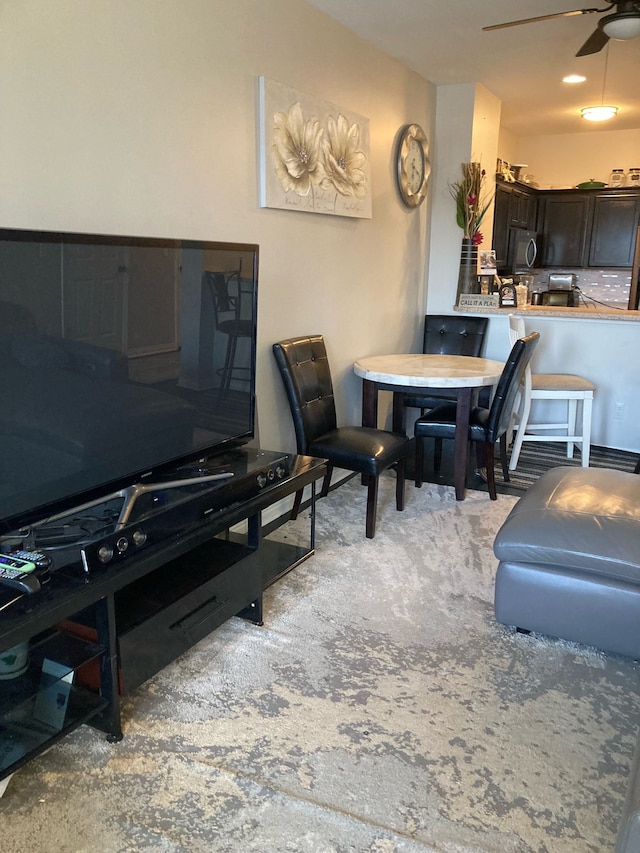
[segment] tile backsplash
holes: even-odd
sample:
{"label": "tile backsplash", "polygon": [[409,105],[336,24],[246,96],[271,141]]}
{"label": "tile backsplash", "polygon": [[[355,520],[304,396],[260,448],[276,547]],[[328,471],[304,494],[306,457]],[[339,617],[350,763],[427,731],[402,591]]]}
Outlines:
{"label": "tile backsplash", "polygon": [[581,304],[598,306],[598,304],[619,308],[627,309],[631,283],[631,269],[590,269],[580,268],[576,269],[564,268],[536,270],[532,290],[546,290],[549,286],[548,282],[550,273],[560,273],[575,274],[577,278],[577,286],[582,293]]}

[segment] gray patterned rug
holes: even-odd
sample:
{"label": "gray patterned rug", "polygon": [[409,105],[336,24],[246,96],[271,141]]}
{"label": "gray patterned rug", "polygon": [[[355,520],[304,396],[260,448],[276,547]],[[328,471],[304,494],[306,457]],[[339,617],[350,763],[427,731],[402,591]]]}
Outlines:
{"label": "gray patterned rug", "polygon": [[[638,725],[639,664],[548,638],[516,635],[493,620],[494,534],[516,499],[505,495],[492,503],[484,492],[469,492],[464,503],[456,503],[450,486],[408,487],[405,513],[395,513],[393,479],[381,483],[379,529],[373,541],[364,538],[364,493],[355,478],[319,502],[317,554],[266,591],[264,628],[233,619],[141,688],[124,705],[124,741],[112,746],[87,726],[14,775],[0,804],[2,853],[114,853],[118,851],[313,853],[595,853],[613,850]],[[306,528],[301,521],[281,527],[276,535],[295,538]]]}

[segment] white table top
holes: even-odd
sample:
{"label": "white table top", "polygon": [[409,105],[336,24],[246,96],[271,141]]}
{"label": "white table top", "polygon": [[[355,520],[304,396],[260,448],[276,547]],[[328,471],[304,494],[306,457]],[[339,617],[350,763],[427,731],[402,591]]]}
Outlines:
{"label": "white table top", "polygon": [[364,379],[385,384],[411,387],[434,387],[443,388],[478,387],[497,384],[504,368],[504,363],[489,359],[465,356],[418,354],[397,354],[372,356],[358,359],[354,364],[354,373]]}

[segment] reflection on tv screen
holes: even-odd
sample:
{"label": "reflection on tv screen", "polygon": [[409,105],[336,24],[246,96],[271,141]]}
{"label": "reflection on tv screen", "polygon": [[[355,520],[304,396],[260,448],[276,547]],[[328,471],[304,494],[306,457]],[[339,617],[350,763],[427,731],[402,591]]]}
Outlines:
{"label": "reflection on tv screen", "polygon": [[255,400],[255,343],[257,296],[257,246],[33,232],[1,231],[0,236],[0,383],[7,403],[0,413],[0,523],[5,532],[134,481],[138,476],[246,441],[253,435]]}

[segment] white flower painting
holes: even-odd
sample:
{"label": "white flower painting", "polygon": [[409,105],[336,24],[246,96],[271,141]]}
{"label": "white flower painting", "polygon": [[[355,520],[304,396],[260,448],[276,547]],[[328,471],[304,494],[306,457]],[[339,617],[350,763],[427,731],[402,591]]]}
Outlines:
{"label": "white flower painting", "polygon": [[261,206],[360,218],[371,218],[371,198],[368,120],[345,109],[316,99],[271,80],[260,77],[260,112]]}

